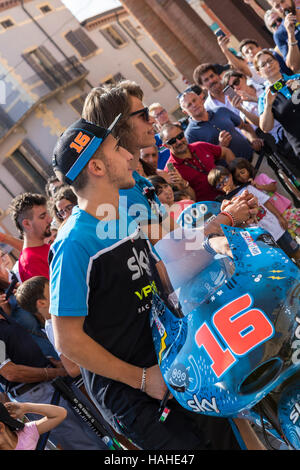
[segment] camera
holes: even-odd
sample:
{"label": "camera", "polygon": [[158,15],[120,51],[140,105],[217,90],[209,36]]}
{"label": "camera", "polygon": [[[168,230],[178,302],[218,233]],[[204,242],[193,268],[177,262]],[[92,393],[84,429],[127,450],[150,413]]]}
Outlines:
{"label": "camera", "polygon": [[281,79],[279,80],[273,84],[272,84],[270,88],[271,92],[272,93],[274,94],[281,90],[285,85],[285,80]]}

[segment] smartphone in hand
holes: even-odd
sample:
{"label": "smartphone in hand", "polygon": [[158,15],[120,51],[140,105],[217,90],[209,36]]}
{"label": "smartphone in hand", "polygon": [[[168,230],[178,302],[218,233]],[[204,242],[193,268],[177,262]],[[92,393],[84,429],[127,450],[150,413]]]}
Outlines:
{"label": "smartphone in hand", "polygon": [[237,94],[232,87],[228,85],[229,86],[227,86],[223,89],[223,93],[226,95],[231,99],[232,99],[237,96],[238,96]]}
{"label": "smartphone in hand", "polygon": [[175,167],[174,167],[173,163],[169,162],[171,163],[167,163],[167,167],[170,172],[174,172],[175,171]]}
{"label": "smartphone in hand", "polygon": [[220,29],[218,29],[215,33],[216,36],[219,37],[224,37],[227,35]]}

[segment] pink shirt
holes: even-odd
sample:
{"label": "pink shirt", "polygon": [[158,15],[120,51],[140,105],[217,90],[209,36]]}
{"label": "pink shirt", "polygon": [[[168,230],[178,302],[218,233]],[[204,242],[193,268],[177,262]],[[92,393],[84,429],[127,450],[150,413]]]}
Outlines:
{"label": "pink shirt", "polygon": [[[280,194],[276,192],[272,193],[273,192],[267,192],[270,196],[269,200],[281,214],[292,205],[292,202],[287,198]],[[261,173],[255,177],[254,181],[260,185],[265,185],[276,182],[276,181],[270,178],[270,177],[263,173]]]}
{"label": "pink shirt", "polygon": [[31,422],[25,423],[25,426],[23,430],[19,431],[17,431],[18,439],[17,445],[15,449],[16,450],[36,450],[36,447],[40,436],[35,422],[33,421]]}

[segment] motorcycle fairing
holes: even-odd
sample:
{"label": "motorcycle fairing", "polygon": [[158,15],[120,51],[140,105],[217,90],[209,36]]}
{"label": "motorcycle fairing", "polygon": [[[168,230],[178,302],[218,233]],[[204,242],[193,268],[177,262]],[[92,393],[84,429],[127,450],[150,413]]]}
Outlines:
{"label": "motorcycle fairing", "polygon": [[[154,342],[159,364],[165,381],[176,400],[185,408],[191,411],[216,416],[237,416],[243,410],[251,407],[277,386],[299,369],[299,363],[293,363],[291,346],[297,326],[296,316],[299,312],[300,272],[294,263],[278,248],[269,234],[258,227],[253,227],[244,229],[221,226],[232,250],[235,272],[230,276],[224,266],[224,259],[213,259],[211,265],[207,267],[193,279],[177,288],[176,292],[184,316],[178,319],[158,296],[154,295],[151,323]],[[202,288],[206,283],[211,287],[212,277],[220,280],[220,284],[213,286],[212,292]],[[189,291],[193,294],[192,304],[189,298]],[[221,275],[216,277],[217,268]],[[197,296],[197,284],[200,288]]]}

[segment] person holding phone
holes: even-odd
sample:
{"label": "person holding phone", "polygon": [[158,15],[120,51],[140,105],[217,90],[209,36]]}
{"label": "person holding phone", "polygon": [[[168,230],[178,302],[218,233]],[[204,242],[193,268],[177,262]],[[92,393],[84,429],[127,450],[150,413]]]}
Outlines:
{"label": "person holding phone", "polygon": [[300,156],[300,135],[299,131],[300,109],[300,99],[299,95],[300,85],[300,74],[289,76],[284,75],[280,71],[279,63],[268,50],[263,50],[256,55],[254,62],[258,72],[267,80],[268,87],[264,93],[259,97],[258,106],[260,117],[260,127],[264,132],[268,132],[273,129],[275,119],[281,124],[285,135],[290,144],[293,149],[295,156],[295,173],[297,177],[300,176],[299,164]]}
{"label": "person holding phone", "polygon": [[270,5],[278,14],[283,20],[280,26],[276,30],[273,35],[274,41],[286,62],[287,66],[295,73],[299,71],[300,67],[300,4],[299,0],[267,0]]}
{"label": "person holding phone", "polygon": [[[193,73],[193,77],[196,84],[204,88],[209,93],[204,104],[205,109],[210,112],[216,112],[221,108],[225,108],[232,113],[237,115],[239,118],[239,111],[232,105],[228,96],[224,92],[224,88],[221,77],[217,73],[216,67],[210,63],[198,65]],[[259,152],[261,149],[263,144],[260,139],[258,139],[251,125],[247,122],[240,120],[240,125],[238,126],[238,131],[249,143],[255,152]],[[188,128],[191,126],[191,119]]]}
{"label": "person holding phone", "polygon": [[196,142],[189,145],[180,127],[175,124],[166,124],[161,131],[161,138],[165,146],[170,149],[171,156],[166,166],[165,170],[169,172],[174,168],[179,172],[182,177],[194,191],[195,195],[194,201],[214,200],[219,193],[212,188],[207,181],[207,176],[210,170],[215,167],[215,162],[222,160],[229,163],[236,158],[233,152],[228,148],[204,142]]}

